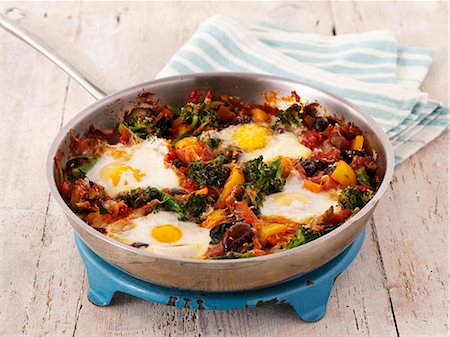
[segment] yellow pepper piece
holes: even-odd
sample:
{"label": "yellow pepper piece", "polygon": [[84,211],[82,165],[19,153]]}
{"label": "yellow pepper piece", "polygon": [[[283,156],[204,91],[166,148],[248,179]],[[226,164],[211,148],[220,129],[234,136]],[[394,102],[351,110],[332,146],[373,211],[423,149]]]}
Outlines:
{"label": "yellow pepper piece", "polygon": [[240,169],[236,168],[232,168],[229,176],[225,184],[222,192],[219,198],[216,203],[216,208],[225,208],[226,204],[226,200],[231,194],[234,187],[242,184],[245,182],[245,178],[244,174]]}
{"label": "yellow pepper piece", "polygon": [[335,169],[331,175],[330,176],[332,179],[344,186],[350,186],[356,184],[357,179],[354,170],[345,162],[346,161],[340,160],[337,164]]}
{"label": "yellow pepper piece", "polygon": [[319,193],[323,191],[324,189],[323,185],[316,183],[315,183],[311,181],[305,180],[304,183],[304,188],[310,191],[315,193]]}
{"label": "yellow pepper piece", "polygon": [[353,150],[360,151],[363,149],[364,143],[364,136],[360,135],[357,135],[353,140],[351,144],[351,149]]}
{"label": "yellow pepper piece", "polygon": [[258,236],[262,241],[266,241],[268,237],[269,237],[276,234],[280,234],[284,233],[287,229],[288,226],[284,224],[272,223],[260,228],[258,231]]}
{"label": "yellow pepper piece", "polygon": [[209,215],[208,215],[206,219],[202,222],[201,227],[211,229],[215,227],[220,224],[225,217],[227,212],[223,209],[216,209]]}
{"label": "yellow pepper piece", "polygon": [[255,108],[251,110],[252,116],[254,121],[258,123],[267,121],[270,116],[264,111],[258,108]]}

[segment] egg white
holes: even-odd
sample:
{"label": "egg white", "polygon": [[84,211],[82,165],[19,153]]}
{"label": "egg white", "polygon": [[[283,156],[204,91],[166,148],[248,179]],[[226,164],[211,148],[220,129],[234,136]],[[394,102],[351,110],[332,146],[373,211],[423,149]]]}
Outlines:
{"label": "egg white", "polygon": [[[176,188],[180,186],[178,177],[173,170],[165,166],[164,157],[169,152],[167,143],[164,139],[153,138],[132,146],[126,146],[121,144],[110,146],[94,165],[86,174],[88,179],[104,187],[107,195],[114,197],[121,193],[129,191],[136,188],[142,188],[150,186],[160,189],[165,188]],[[111,178],[102,178],[101,170],[110,165],[116,165],[125,165],[133,170],[125,170],[121,175],[116,186]],[[137,179],[134,172],[138,172],[139,175]]]}
{"label": "egg white", "polygon": [[[119,241],[127,244],[138,243],[146,244],[149,246],[142,249],[159,254],[169,255],[178,257],[189,258],[201,258],[208,248],[210,241],[209,229],[203,228],[197,224],[190,222],[179,221],[176,213],[163,211],[156,213],[151,213],[145,216],[131,220],[132,224],[127,226],[127,230],[115,232],[109,236]],[[182,234],[180,239],[171,243],[160,242],[152,236],[152,230],[156,227],[168,224],[173,225],[179,229]]]}
{"label": "egg white", "polygon": [[[287,180],[282,192],[276,193],[266,196],[263,205],[260,210],[262,216],[282,216],[298,223],[302,223],[313,217],[321,215],[331,206],[338,207],[338,202],[336,196],[338,191],[332,190],[316,193],[306,190],[303,186],[304,180],[297,176],[290,176]],[[292,200],[286,204],[286,200]]]}
{"label": "egg white", "polygon": [[[243,151],[240,162],[244,162],[262,156],[264,161],[269,162],[279,157],[285,157],[298,159],[303,158],[307,158],[311,156],[311,150],[299,142],[297,137],[292,132],[287,132],[280,134],[271,134],[268,136],[269,140],[267,144],[264,148],[258,149],[248,152]],[[233,145],[239,147],[233,137],[242,125],[235,125],[226,128],[216,133],[214,136],[222,140],[223,146]]]}

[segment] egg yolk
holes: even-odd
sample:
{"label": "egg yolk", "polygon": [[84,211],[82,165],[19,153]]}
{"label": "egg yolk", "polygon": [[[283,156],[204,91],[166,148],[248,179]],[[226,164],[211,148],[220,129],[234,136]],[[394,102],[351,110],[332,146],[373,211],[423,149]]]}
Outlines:
{"label": "egg yolk", "polygon": [[182,234],[181,230],[177,227],[173,225],[169,224],[164,224],[166,225],[161,225],[153,228],[152,233],[153,238],[160,242],[167,243],[172,243],[177,241],[181,238]]}
{"label": "egg yolk", "polygon": [[292,204],[295,201],[308,202],[309,199],[305,196],[300,194],[292,193],[284,193],[276,195],[272,195],[272,199],[273,199],[277,202],[282,205],[288,206]]}
{"label": "egg yolk", "polygon": [[129,171],[131,171],[136,181],[140,181],[146,175],[139,170],[135,169],[128,165],[118,162],[113,162],[113,163],[106,165],[101,169],[99,174],[101,179],[106,181],[110,179],[115,187],[117,186],[120,180],[123,173]]}
{"label": "egg yolk", "polygon": [[271,134],[271,130],[263,126],[258,125],[254,124],[246,124],[241,127],[234,133],[233,138],[236,142],[239,147],[245,152],[249,152],[266,147],[270,139]]}

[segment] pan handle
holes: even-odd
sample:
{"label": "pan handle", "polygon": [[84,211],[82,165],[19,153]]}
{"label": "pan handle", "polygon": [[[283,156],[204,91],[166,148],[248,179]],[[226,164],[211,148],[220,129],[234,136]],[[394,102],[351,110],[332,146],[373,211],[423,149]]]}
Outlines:
{"label": "pan handle", "polygon": [[109,94],[118,91],[119,87],[115,86],[108,78],[108,75],[102,71],[99,67],[73,44],[65,40],[53,33],[45,23],[39,18],[21,9],[15,8],[10,8],[0,14],[0,26],[24,41],[44,55],[57,65],[74,79],[95,98],[99,100]]}

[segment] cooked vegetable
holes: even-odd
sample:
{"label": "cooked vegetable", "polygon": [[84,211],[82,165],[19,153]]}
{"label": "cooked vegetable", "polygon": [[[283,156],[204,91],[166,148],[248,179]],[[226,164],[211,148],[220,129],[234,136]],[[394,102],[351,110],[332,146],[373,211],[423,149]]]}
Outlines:
{"label": "cooked vegetable", "polygon": [[208,215],[206,219],[202,222],[201,226],[205,228],[211,229],[222,223],[226,216],[226,211],[223,209],[216,209]]}
{"label": "cooked vegetable", "polygon": [[223,106],[220,106],[217,113],[219,117],[221,122],[226,123],[228,123],[232,121],[236,116],[237,115],[233,112],[227,107],[222,105]]}
{"label": "cooked vegetable", "polygon": [[267,238],[273,235],[281,234],[285,233],[287,229],[287,225],[285,224],[272,223],[266,225],[262,227],[257,231],[259,239],[260,238],[264,243],[267,239]]}
{"label": "cooked vegetable", "polygon": [[203,103],[197,103],[190,102],[181,108],[180,117],[185,125],[190,123],[189,129],[171,142],[174,144],[183,138],[192,135],[197,135],[199,134],[208,127],[210,128],[217,127],[219,124],[220,120],[216,110],[215,110],[210,106],[211,100],[206,97]]}
{"label": "cooked vegetable", "polygon": [[204,161],[212,159],[212,153],[208,145],[201,141],[197,138],[192,136],[193,137],[187,137],[180,140],[173,146],[177,154],[179,159],[187,165],[194,161],[199,160]]}
{"label": "cooked vegetable", "polygon": [[98,157],[94,155],[83,155],[85,156],[80,156],[72,158],[66,163],[66,170],[70,179],[75,180],[80,178],[84,178],[86,174],[89,170],[95,163],[98,159]]}
{"label": "cooked vegetable", "polygon": [[145,139],[154,136],[160,137],[164,135],[168,129],[172,115],[171,111],[167,109],[163,109],[161,112],[157,113],[151,108],[135,108],[129,113],[124,116],[124,125],[130,130],[137,136],[142,139]]}
{"label": "cooked vegetable", "polygon": [[313,240],[321,236],[321,233],[310,228],[308,227],[300,226],[297,230],[295,235],[287,245],[286,248],[289,249],[297,247]]}
{"label": "cooked vegetable", "polygon": [[143,189],[134,189],[126,193],[119,196],[118,199],[122,200],[129,206],[134,208],[138,208],[143,206],[153,200],[159,200],[158,208],[161,208],[165,210],[177,212],[179,214],[184,215],[184,210],[182,202],[175,197],[171,195],[158,190],[158,189],[152,187],[148,187]]}
{"label": "cooked vegetable", "polygon": [[221,143],[221,139],[212,137],[209,133],[203,133],[199,136],[199,140],[200,140],[209,146],[210,150],[212,151],[216,149],[220,144]]}
{"label": "cooked vegetable", "polygon": [[227,180],[230,174],[230,169],[223,164],[229,163],[232,159],[226,155],[221,153],[213,160],[209,162],[204,162],[197,160],[193,162],[188,165],[187,177],[191,178],[195,180],[199,186],[203,186],[208,185],[218,187],[222,187]]}
{"label": "cooked vegetable", "polygon": [[355,188],[349,187],[342,191],[339,197],[339,203],[343,208],[353,210],[357,208],[361,208],[369,202],[372,198],[374,194],[372,190],[367,190],[363,192]]}
{"label": "cooked vegetable", "polygon": [[201,221],[205,213],[210,207],[212,201],[208,197],[207,195],[194,193],[190,195],[186,202],[184,203],[174,196],[152,187],[141,189],[135,189],[118,197],[122,200],[129,206],[135,208],[141,207],[153,200],[159,201],[153,209],[154,210],[161,209],[178,213],[179,219],[183,221],[187,220],[195,222]]}
{"label": "cooked vegetable", "polygon": [[242,184],[245,182],[245,177],[243,172],[238,168],[232,168],[229,176],[218,199],[216,203],[216,208],[224,208],[226,205],[226,201],[228,197],[232,194],[233,188]]}
{"label": "cooked vegetable", "polygon": [[252,117],[254,121],[258,123],[265,122],[271,117],[263,110],[259,108],[253,108],[251,111]]}
{"label": "cooked vegetable", "polygon": [[263,163],[263,157],[259,155],[259,157],[244,163],[243,172],[245,176],[244,193],[246,197],[252,205],[259,207],[263,202],[265,195],[280,192],[283,188],[286,180],[282,178],[282,168],[280,159],[274,161],[269,164]]}
{"label": "cooked vegetable", "polygon": [[281,127],[294,127],[303,126],[302,111],[302,107],[298,104],[294,104],[285,110],[279,113],[275,122],[272,126],[273,130]]}
{"label": "cooked vegetable", "polygon": [[358,182],[362,185],[364,185],[370,187],[372,186],[370,177],[369,176],[364,166],[359,168],[355,171],[355,172]]}
{"label": "cooked vegetable", "polygon": [[331,175],[330,176],[331,178],[339,183],[344,186],[350,186],[355,185],[357,181],[355,172],[354,171],[345,161],[341,160],[337,162],[337,164],[335,169]]}
{"label": "cooked vegetable", "polygon": [[205,194],[198,194],[195,193],[191,194],[183,207],[184,209],[184,217],[190,221],[196,222],[200,222],[204,217],[205,214],[211,207],[212,200]]}
{"label": "cooked vegetable", "polygon": [[351,144],[351,149],[356,151],[360,151],[363,149],[364,141],[364,137],[361,135],[356,135]]}
{"label": "cooked vegetable", "polygon": [[324,191],[324,186],[320,184],[312,182],[313,181],[305,180],[304,183],[304,188],[310,191],[315,193],[319,193],[323,191]]}

